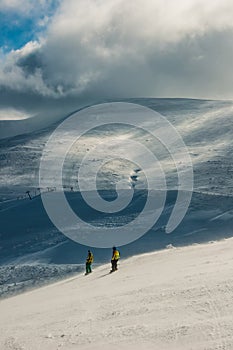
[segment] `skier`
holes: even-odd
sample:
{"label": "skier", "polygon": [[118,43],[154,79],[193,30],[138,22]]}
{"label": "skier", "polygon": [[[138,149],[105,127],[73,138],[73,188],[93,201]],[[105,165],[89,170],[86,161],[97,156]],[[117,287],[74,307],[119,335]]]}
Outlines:
{"label": "skier", "polygon": [[114,245],[113,249],[112,258],[111,257],[112,270],[109,272],[113,272],[117,270],[118,270],[117,265],[118,261],[120,257],[119,249],[118,251]]}
{"label": "skier", "polygon": [[92,272],[92,264],[94,260],[94,257],[91,251],[89,250],[88,249],[88,254],[86,260],[86,275],[87,275]]}

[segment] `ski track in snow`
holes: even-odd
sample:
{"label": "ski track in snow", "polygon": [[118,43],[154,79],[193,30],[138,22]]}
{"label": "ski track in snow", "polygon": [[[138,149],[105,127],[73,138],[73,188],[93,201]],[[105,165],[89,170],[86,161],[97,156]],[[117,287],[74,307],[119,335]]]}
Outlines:
{"label": "ski track in snow", "polygon": [[1,313],[0,318],[0,345],[3,350],[13,349],[36,350],[42,349],[47,350],[62,349],[66,350],[77,349],[85,350],[94,349],[114,349],[199,350],[231,350],[233,346],[233,324],[232,320],[233,306],[232,301],[233,277],[233,263],[232,259],[233,239],[228,239],[223,241],[206,244],[168,250],[137,256],[121,262],[117,273],[107,274],[110,265],[105,265],[98,268],[88,277],[81,275],[0,302]]}

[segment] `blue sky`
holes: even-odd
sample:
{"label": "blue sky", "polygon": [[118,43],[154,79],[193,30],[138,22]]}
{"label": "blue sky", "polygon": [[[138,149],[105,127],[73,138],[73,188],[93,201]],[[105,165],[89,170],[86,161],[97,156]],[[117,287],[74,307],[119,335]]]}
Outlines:
{"label": "blue sky", "polygon": [[37,35],[37,26],[34,19],[28,18],[21,18],[15,14],[10,14],[6,17],[4,13],[0,13],[0,30],[1,34],[0,39],[0,45],[4,52],[11,51],[9,50],[21,48],[24,45],[30,40],[34,40]]}
{"label": "blue sky", "polygon": [[[22,47],[28,42],[34,40],[38,40],[39,35],[45,31],[47,26],[49,22],[49,18],[53,15],[61,0],[56,0],[46,1],[41,3],[36,1],[33,3],[29,1],[22,1],[20,2],[14,1],[15,6],[10,6],[10,2],[0,5],[0,46],[3,52],[7,53],[9,51],[18,49]],[[24,6],[26,7],[24,13]]]}

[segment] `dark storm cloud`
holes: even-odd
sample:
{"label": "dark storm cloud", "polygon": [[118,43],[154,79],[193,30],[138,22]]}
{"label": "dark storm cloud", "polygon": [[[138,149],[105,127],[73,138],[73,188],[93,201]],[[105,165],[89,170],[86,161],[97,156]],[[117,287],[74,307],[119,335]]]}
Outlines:
{"label": "dark storm cloud", "polygon": [[26,76],[30,75],[34,75],[36,72],[36,70],[41,69],[43,68],[43,64],[40,52],[39,50],[36,51],[31,53],[25,56],[20,58],[16,61],[16,65],[22,69]]}

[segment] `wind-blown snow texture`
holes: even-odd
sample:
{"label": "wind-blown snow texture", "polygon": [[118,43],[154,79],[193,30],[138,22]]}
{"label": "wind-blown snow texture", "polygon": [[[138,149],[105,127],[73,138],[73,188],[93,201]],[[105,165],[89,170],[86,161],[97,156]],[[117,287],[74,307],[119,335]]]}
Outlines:
{"label": "wind-blown snow texture", "polygon": [[[137,241],[121,248],[121,254],[125,257],[164,248],[168,245],[179,246],[215,240],[232,236],[233,218],[233,174],[232,153],[233,149],[232,126],[233,103],[229,102],[177,99],[132,99],[128,102],[138,103],[150,107],[164,115],[175,126],[182,136],[190,152],[194,168],[194,193],[190,207],[181,225],[172,233],[167,235],[164,230],[177,194],[177,178],[174,166],[155,140],[142,132],[119,127],[110,129],[106,128],[101,134],[101,138],[110,138],[124,133],[124,137],[132,138],[143,143],[154,152],[160,152],[160,161],[167,175],[168,191],[166,205],[160,219],[146,235]],[[87,248],[69,240],[53,226],[44,210],[39,193],[48,189],[38,189],[38,173],[40,158],[47,139],[56,126],[54,124],[36,132],[0,140],[0,161],[1,170],[0,187],[0,218],[1,222],[0,241],[0,252],[1,274],[8,276],[10,266],[24,265],[17,277],[13,274],[9,281],[5,276],[0,284],[0,292],[19,290],[18,285],[24,281],[28,264],[33,264],[34,268],[27,285],[34,285],[39,278],[42,271],[46,271],[48,264],[56,267],[57,277],[65,275],[64,264],[73,264],[73,269],[79,269],[85,260]],[[97,129],[84,137],[74,145],[65,165],[64,182],[67,191],[66,195],[74,210],[80,213],[80,207],[84,208],[80,214],[96,225],[120,225],[132,219],[144,205],[146,193],[144,186],[145,179],[142,171],[130,163],[116,161],[105,166],[99,174],[98,184],[103,194],[114,197],[114,190],[116,182],[122,179],[128,179],[129,186],[135,187],[134,201],[128,208],[115,216],[99,215],[84,205],[78,187],[75,175],[83,155],[97,143],[100,136]],[[95,260],[97,264],[109,261],[111,252],[105,249],[94,249]],[[44,273],[44,279],[47,280],[48,275],[54,277],[51,267],[51,273]],[[26,193],[29,189],[33,200],[29,200]],[[57,186],[53,178],[48,187]],[[70,266],[66,265],[69,273]],[[61,134],[61,143],[64,142]],[[70,191],[72,186],[74,191]]]}
{"label": "wind-blown snow texture", "polygon": [[4,350],[16,349],[33,350],[53,350],[57,349],[68,350],[78,349],[85,350],[106,350],[111,349],[134,350],[231,350],[233,346],[233,325],[232,321],[233,305],[232,301],[233,275],[232,253],[233,245],[233,240],[229,239],[224,241],[188,247],[178,248],[132,257],[120,263],[118,272],[108,275],[109,265],[105,265],[95,269],[91,275],[87,276],[80,275],[46,287],[5,300],[0,301],[1,312],[0,317],[0,348]]}

